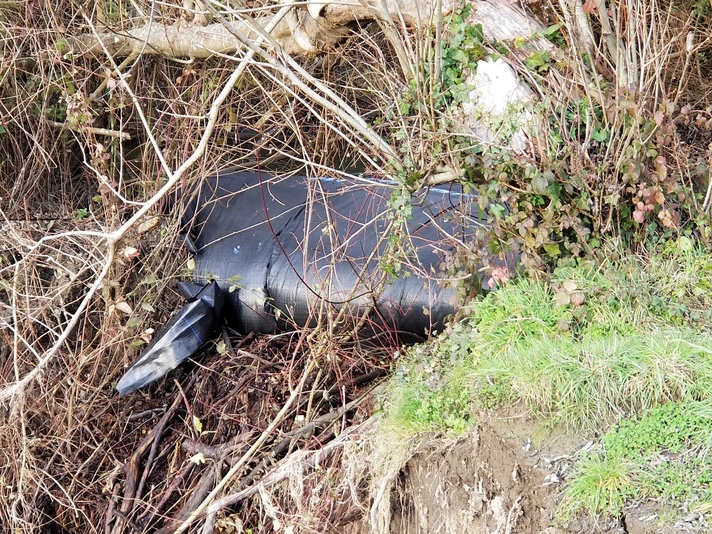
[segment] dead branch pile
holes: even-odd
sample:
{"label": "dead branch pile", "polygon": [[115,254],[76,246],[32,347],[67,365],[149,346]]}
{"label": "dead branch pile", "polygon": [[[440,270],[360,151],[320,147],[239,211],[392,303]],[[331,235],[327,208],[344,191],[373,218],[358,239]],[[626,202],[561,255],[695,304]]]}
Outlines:
{"label": "dead branch pile", "polygon": [[[166,406],[166,397],[146,400],[139,413],[134,400],[126,399],[123,404],[134,414],[117,423],[131,453],[122,467],[114,470],[105,484],[111,494],[105,524],[114,532],[123,532],[127,524],[137,530],[180,531],[199,518],[203,532],[212,532],[217,522],[224,524],[239,521],[243,528],[257,528],[257,522],[289,524],[291,520],[278,511],[281,507],[262,510],[267,515],[244,513],[265,497],[294,499],[302,509],[310,508],[311,516],[301,518],[299,528],[306,528],[309,521],[335,530],[356,518],[352,496],[345,493],[333,501],[341,505],[328,510],[303,504],[322,500],[326,488],[324,475],[338,466],[339,448],[344,445],[344,433],[354,433],[353,425],[368,418],[371,383],[386,372],[378,366],[377,353],[369,360],[353,360],[353,354],[335,347],[338,352],[317,355],[305,334],[295,334],[289,339],[242,339],[236,342],[226,335],[221,346],[222,356],[208,360],[180,385],[176,382],[170,405]],[[292,485],[286,494],[274,493],[276,484]],[[331,484],[328,490],[345,492],[349,489]]]}
{"label": "dead branch pile", "polygon": [[[384,154],[361,118],[378,117],[401,85],[394,57],[378,25],[367,27],[341,50],[294,62],[288,73],[276,71],[265,58],[243,51],[232,57],[195,62],[140,54],[118,64],[105,55],[100,61],[73,52],[65,38],[93,32],[92,25],[129,29],[157,4],[150,2],[84,4],[68,0],[40,9],[33,3],[10,4],[0,15],[0,25],[18,38],[3,43],[0,132],[0,191],[1,203],[0,284],[0,523],[4,528],[38,532],[96,532],[173,531],[192,522],[191,531],[256,529],[260,525],[338,526],[360,519],[361,488],[351,487],[337,475],[342,447],[371,412],[369,390],[391,363],[392,350],[334,343],[326,329],[267,339],[241,339],[226,332],[221,343],[208,347],[203,359],[143,393],[119,399],[113,390],[117,379],[180,302],[172,282],[186,273],[187,254],[180,245],[176,191],[224,166],[320,174],[333,167],[379,168]],[[169,24],[182,18],[179,5],[154,13]],[[299,520],[283,512],[301,510]],[[357,112],[340,113],[342,103]]]}

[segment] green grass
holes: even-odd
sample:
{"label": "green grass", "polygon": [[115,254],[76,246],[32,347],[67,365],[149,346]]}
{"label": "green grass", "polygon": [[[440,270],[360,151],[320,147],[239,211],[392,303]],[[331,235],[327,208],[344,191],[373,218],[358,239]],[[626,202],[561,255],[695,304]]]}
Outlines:
{"label": "green grass", "polygon": [[639,465],[623,457],[597,452],[586,456],[577,463],[566,487],[563,501],[558,510],[558,519],[564,522],[582,510],[590,513],[614,515],[621,511],[627,499],[634,497],[644,497],[640,484],[642,473]]}
{"label": "green grass", "polygon": [[[570,335],[541,336],[520,344],[512,343],[502,353],[477,352],[477,362],[471,369],[476,397],[497,392],[493,404],[512,404],[523,403],[534,413],[545,418],[552,425],[563,425],[572,430],[593,433],[627,414],[640,412],[663,403],[683,398],[694,400],[698,390],[712,391],[712,359],[708,348],[701,348],[684,340],[694,335],[691,331],[671,329],[624,335],[614,332],[601,333],[594,329],[593,333],[585,332],[577,339]],[[697,340],[712,348],[712,339]]]}
{"label": "green grass", "polygon": [[564,490],[559,512],[560,519],[565,520],[579,512],[619,514],[626,502],[654,498],[667,507],[682,507],[686,513],[712,500],[712,458],[709,454],[709,436],[712,431],[712,419],[699,403],[675,402],[650,409],[644,416],[621,421],[602,437],[599,450],[587,454],[575,465]]}
{"label": "green grass", "polygon": [[693,508],[694,503],[712,503],[710,464],[712,446],[712,348],[712,256],[685,237],[640,257],[621,253],[614,247],[608,247],[605,259],[597,261],[573,261],[559,267],[546,282],[520,278],[469,305],[467,316],[438,339],[405,352],[384,401],[386,424],[412,432],[433,431],[458,434],[467,430],[480,411],[508,406],[524,407],[546,426],[565,427],[570,433],[602,439],[595,451],[581,456],[570,471],[562,497],[561,517],[584,511],[596,514],[620,512],[626,501],[648,497]]}

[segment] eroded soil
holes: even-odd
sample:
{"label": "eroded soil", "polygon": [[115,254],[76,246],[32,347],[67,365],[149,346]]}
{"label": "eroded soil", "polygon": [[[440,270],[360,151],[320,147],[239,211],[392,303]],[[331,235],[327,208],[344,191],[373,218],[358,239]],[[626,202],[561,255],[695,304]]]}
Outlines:
{"label": "eroded soil", "polygon": [[415,455],[401,472],[392,501],[393,507],[392,532],[409,533],[429,532],[434,533],[446,533],[541,532],[548,524],[547,514],[551,497],[550,493],[544,486],[544,474],[495,433],[481,427],[464,440],[439,450],[424,450]]}
{"label": "eroded soil", "polygon": [[586,441],[561,434],[549,434],[543,438],[537,435],[543,432],[533,423],[522,418],[503,417],[478,425],[467,437],[451,443],[431,444],[416,453],[401,471],[391,496],[391,533],[406,534],[426,533],[439,534],[469,533],[476,534],[510,533],[533,534],[580,534],[592,532],[610,534],[675,534],[708,532],[692,517],[679,520],[674,524],[661,524],[659,507],[649,503],[628,509],[621,519],[602,518],[598,519],[580,518],[565,525],[558,524],[554,518],[561,478],[577,451],[586,446]]}

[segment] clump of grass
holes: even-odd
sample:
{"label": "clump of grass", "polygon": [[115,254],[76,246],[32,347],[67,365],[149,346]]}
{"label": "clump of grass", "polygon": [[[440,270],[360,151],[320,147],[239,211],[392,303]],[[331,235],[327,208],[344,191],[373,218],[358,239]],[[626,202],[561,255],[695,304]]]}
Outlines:
{"label": "clump of grass", "polygon": [[[518,280],[474,304],[468,321],[474,328],[470,342],[471,376],[473,381],[472,400],[486,406],[521,403],[554,425],[562,424],[573,430],[593,433],[628,414],[636,414],[666,402],[679,400],[696,401],[712,393],[712,337],[700,318],[709,304],[707,287],[712,281],[712,261],[703,249],[695,247],[689,239],[683,238],[644,258],[625,257],[596,264],[591,261],[572,263],[556,270],[548,282]],[[665,302],[664,309],[654,304]],[[670,310],[680,311],[671,316]]]}
{"label": "clump of grass", "polygon": [[587,454],[575,465],[563,492],[563,498],[557,514],[563,521],[580,512],[616,514],[621,512],[626,501],[654,498],[670,506],[682,504],[689,510],[712,500],[712,459],[708,453],[708,437],[712,432],[712,420],[694,403],[676,402],[653,408],[642,417],[621,421],[602,437],[599,449]]}
{"label": "clump of grass", "polygon": [[[477,338],[476,350],[482,353],[491,353],[494,358],[513,345],[528,345],[546,337],[555,337],[559,335],[559,323],[568,315],[564,308],[556,306],[551,290],[545,284],[528,279],[521,279],[486,298],[473,304],[469,322],[477,325],[476,340]],[[470,345],[475,348],[471,338]]]}
{"label": "clump of grass", "polygon": [[619,513],[622,509],[627,499],[635,495],[642,496],[638,490],[640,480],[642,473],[639,466],[634,462],[620,456],[609,455],[603,452],[597,452],[584,457],[575,467],[575,473],[566,488],[564,501],[557,511],[559,520],[566,521],[580,511],[586,511],[590,513],[612,515]]}
{"label": "clump of grass", "polygon": [[[471,371],[475,386],[475,395],[490,396],[489,402],[497,404],[522,402],[531,410],[555,425],[563,424],[571,430],[591,433],[627,414],[636,413],[665,402],[681,399],[693,400],[698,391],[712,391],[712,360],[709,349],[684,341],[695,335],[690,331],[672,329],[624,335],[617,333],[586,332],[579,338],[560,334],[551,337],[543,335],[519,344],[513,344],[506,350],[498,354],[478,352],[478,361]],[[704,339],[703,344],[712,348],[712,340]]]}

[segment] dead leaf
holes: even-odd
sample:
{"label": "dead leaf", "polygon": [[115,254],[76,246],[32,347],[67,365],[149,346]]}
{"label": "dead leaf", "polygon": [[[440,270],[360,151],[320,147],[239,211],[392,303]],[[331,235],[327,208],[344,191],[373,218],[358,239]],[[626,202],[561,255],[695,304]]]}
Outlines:
{"label": "dead leaf", "polygon": [[195,430],[200,434],[202,434],[203,430],[203,425],[201,421],[197,416],[193,416],[192,419]]}
{"label": "dead leaf", "polygon": [[491,277],[494,282],[498,284],[504,284],[508,282],[511,278],[511,274],[506,266],[496,267],[492,270]]}
{"label": "dead leaf", "polygon": [[153,328],[147,328],[139,337],[147,343],[150,343],[152,339],[154,332],[155,332]]}
{"label": "dead leaf", "polygon": [[583,9],[586,14],[590,14],[594,12],[597,8],[597,4],[596,0],[586,0],[586,1],[583,5]]}
{"label": "dead leaf", "polygon": [[558,306],[564,306],[568,305],[571,301],[571,295],[565,292],[560,291],[556,293],[555,298],[555,304]]}
{"label": "dead leaf", "polygon": [[667,209],[663,209],[658,213],[658,217],[666,228],[676,228],[678,220],[677,214],[673,211]]}
{"label": "dead leaf", "polygon": [[121,254],[125,259],[130,260],[131,260],[139,256],[139,252],[137,248],[131,246],[127,246],[122,249]]}
{"label": "dead leaf", "polygon": [[138,234],[142,234],[154,228],[158,225],[160,219],[156,216],[150,218],[143,222],[139,225],[137,230]]}
{"label": "dead leaf", "polygon": [[188,458],[189,461],[192,462],[197,465],[205,464],[207,460],[206,461],[206,457],[200,452]]}
{"label": "dead leaf", "polygon": [[580,306],[584,303],[585,297],[584,293],[580,292],[575,292],[571,294],[571,303],[575,306]]}
{"label": "dead leaf", "polygon": [[658,191],[652,196],[651,200],[652,200],[661,206],[664,204],[665,200],[664,193],[663,195],[662,191]]}
{"label": "dead leaf", "polygon": [[121,301],[117,301],[114,305],[115,309],[116,309],[127,315],[131,315],[133,311],[130,305],[124,300],[119,300]]}

